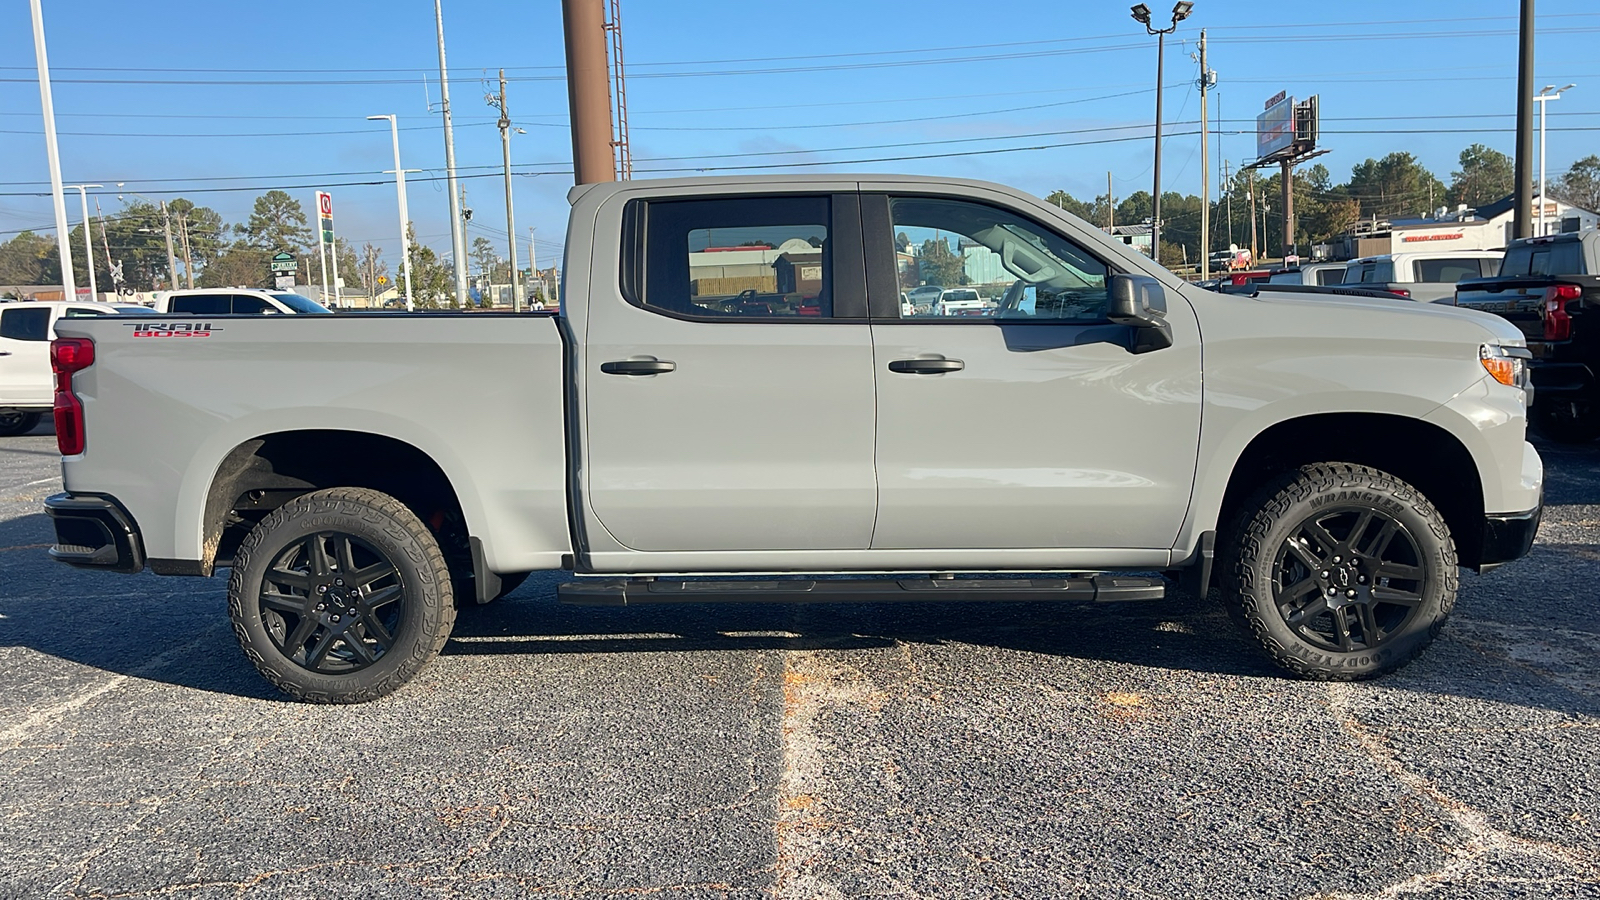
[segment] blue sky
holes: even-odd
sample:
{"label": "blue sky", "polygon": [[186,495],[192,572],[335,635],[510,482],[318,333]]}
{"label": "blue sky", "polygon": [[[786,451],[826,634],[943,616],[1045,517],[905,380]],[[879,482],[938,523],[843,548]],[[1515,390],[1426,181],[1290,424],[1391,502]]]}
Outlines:
{"label": "blue sky", "polygon": [[[1155,43],[1119,3],[812,0],[802,5],[741,2],[645,3],[623,0],[635,177],[808,164],[801,171],[888,171],[984,178],[1043,195],[1059,187],[1085,199],[1103,191],[1110,170],[1119,197],[1150,186]],[[392,158],[386,123],[364,121],[367,114],[398,113],[404,163],[425,172],[411,176],[410,211],[423,241],[449,251],[442,130],[426,104],[440,96],[431,2],[143,3],[43,0],[65,180],[116,183],[152,198],[184,195],[238,223],[260,191],[283,186],[310,208],[313,189],[327,185],[336,198],[340,236],[381,246],[392,266],[398,244],[393,184],[339,186],[385,179]],[[1516,3],[1478,0],[1293,4],[1201,0],[1167,45],[1165,188],[1199,193],[1198,149],[1195,38],[1207,28],[1222,122],[1222,155],[1236,163],[1254,155],[1253,117],[1276,91],[1322,96],[1324,164],[1342,181],[1354,163],[1395,150],[1413,151],[1447,183],[1460,149],[1476,140],[1510,152],[1515,95]],[[519,254],[526,265],[527,227],[538,226],[540,264],[546,265],[561,248],[571,176],[559,0],[516,3],[446,0],[444,9],[459,165],[475,211],[472,233],[505,244],[500,141],[484,98],[499,67],[507,68],[513,120],[528,133],[513,138]],[[27,3],[14,0],[0,14],[0,235],[52,222],[47,190],[48,179]],[[1553,173],[1600,149],[1600,63],[1592,60],[1600,16],[1591,3],[1540,3],[1539,84],[1579,84],[1550,110],[1549,167]],[[113,188],[100,198],[107,214],[120,208]]]}

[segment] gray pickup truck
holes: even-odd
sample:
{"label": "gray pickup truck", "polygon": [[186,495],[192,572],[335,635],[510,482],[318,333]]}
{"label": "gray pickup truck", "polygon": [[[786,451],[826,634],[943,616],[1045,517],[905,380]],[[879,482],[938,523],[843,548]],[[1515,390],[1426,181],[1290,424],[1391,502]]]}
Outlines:
{"label": "gray pickup truck", "polygon": [[[446,643],[459,604],[490,602],[535,570],[572,569],[560,598],[591,605],[723,600],[1155,600],[1177,580],[1204,594],[1215,580],[1238,623],[1286,670],[1318,680],[1368,677],[1403,666],[1433,640],[1453,606],[1460,567],[1482,570],[1527,554],[1541,517],[1543,464],[1525,437],[1527,353],[1522,333],[1494,315],[1408,302],[1284,293],[1228,296],[1194,288],[1085,223],[1033,197],[993,184],[911,177],[838,176],[640,181],[573,188],[560,313],[254,317],[226,316],[63,321],[53,348],[65,490],[45,503],[58,535],[51,555],[74,566],[204,577],[227,566],[231,621],[247,657],[268,680],[296,698],[329,703],[369,700],[404,684]],[[974,286],[997,301],[985,316],[907,314],[899,297],[925,285]]]}

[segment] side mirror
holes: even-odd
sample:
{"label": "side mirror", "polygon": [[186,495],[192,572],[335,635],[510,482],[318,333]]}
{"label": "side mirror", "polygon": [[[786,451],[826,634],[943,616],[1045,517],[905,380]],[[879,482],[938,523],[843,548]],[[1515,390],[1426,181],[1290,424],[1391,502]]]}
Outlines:
{"label": "side mirror", "polygon": [[1129,348],[1132,353],[1139,354],[1167,348],[1174,344],[1170,325],[1166,320],[1167,307],[1164,289],[1156,279],[1145,276],[1118,274],[1112,276],[1108,286],[1108,319],[1113,323],[1131,326],[1134,330],[1134,338]]}

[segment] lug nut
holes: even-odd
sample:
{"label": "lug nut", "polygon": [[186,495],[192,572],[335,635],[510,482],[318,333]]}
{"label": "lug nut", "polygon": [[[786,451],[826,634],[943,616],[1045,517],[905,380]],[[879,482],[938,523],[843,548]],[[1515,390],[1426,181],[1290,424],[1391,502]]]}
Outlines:
{"label": "lug nut", "polygon": [[1324,569],[1321,573],[1321,577],[1326,578],[1330,576],[1330,571]]}
{"label": "lug nut", "polygon": [[334,584],[338,586],[343,586],[344,582],[342,578],[336,578]]}
{"label": "lug nut", "polygon": [[1358,583],[1366,583],[1367,578],[1363,575],[1358,576]]}
{"label": "lug nut", "polygon": [[1339,556],[1334,556],[1333,558],[1333,562],[1337,564],[1341,562],[1341,557]]}
{"label": "lug nut", "polygon": [[340,621],[341,617],[337,614],[332,616],[332,621],[336,623]]}
{"label": "lug nut", "polygon": [[1355,598],[1357,596],[1357,592],[1354,589],[1347,591],[1347,597],[1351,598]]}
{"label": "lug nut", "polygon": [[1337,593],[1336,589],[1331,587],[1326,590],[1327,596],[1335,596]]}
{"label": "lug nut", "polygon": [[325,594],[328,589],[328,585],[318,585],[317,590],[318,594]]}

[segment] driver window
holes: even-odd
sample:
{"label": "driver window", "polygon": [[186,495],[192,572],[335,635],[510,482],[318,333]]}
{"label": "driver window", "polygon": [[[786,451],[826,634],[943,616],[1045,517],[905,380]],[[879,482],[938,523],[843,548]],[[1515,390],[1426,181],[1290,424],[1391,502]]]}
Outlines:
{"label": "driver window", "polygon": [[896,266],[900,287],[900,319],[917,321],[994,320],[1046,321],[1085,324],[1105,321],[1109,268],[1076,245],[1034,222],[998,208],[956,200],[905,197],[891,199]]}

